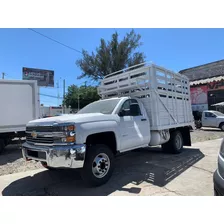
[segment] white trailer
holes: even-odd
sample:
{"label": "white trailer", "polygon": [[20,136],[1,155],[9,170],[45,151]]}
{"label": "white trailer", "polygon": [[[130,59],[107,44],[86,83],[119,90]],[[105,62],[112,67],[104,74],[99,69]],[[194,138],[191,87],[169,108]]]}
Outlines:
{"label": "white trailer", "polygon": [[0,112],[0,154],[4,150],[6,145],[15,137],[25,137],[26,124],[31,120],[39,118],[39,98],[37,82],[36,81],[16,80],[0,80],[0,103],[1,107]]}

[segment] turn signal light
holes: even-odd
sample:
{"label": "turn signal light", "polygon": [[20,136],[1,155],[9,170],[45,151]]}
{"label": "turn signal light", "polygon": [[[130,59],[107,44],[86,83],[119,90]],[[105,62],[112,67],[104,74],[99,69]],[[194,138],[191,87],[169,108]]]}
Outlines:
{"label": "turn signal light", "polygon": [[75,142],[76,138],[75,140],[75,136],[69,136],[67,137],[66,138],[66,142]]}

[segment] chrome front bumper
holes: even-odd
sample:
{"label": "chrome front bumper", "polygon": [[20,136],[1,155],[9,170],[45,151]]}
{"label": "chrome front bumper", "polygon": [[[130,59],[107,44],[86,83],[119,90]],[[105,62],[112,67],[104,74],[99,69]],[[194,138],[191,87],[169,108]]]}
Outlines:
{"label": "chrome front bumper", "polygon": [[86,148],[85,144],[81,145],[77,145],[49,146],[38,145],[28,144],[27,142],[23,144],[22,149],[23,158],[26,160],[30,160],[28,159],[39,161],[46,162],[48,167],[61,168],[82,168],[84,164],[86,149]]}

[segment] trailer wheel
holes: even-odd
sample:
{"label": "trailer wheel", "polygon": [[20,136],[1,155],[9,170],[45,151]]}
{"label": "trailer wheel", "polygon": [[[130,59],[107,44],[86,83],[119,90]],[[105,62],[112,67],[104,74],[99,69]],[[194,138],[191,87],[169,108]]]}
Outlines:
{"label": "trailer wheel", "polygon": [[4,152],[5,148],[5,144],[3,139],[0,139],[0,154]]}
{"label": "trailer wheel", "polygon": [[84,166],[81,172],[82,179],[89,185],[94,186],[99,186],[104,184],[109,180],[112,175],[114,168],[114,155],[112,151],[108,146],[102,144],[98,144],[96,145],[90,146],[87,151]]}
{"label": "trailer wheel", "polygon": [[171,132],[171,136],[169,142],[166,143],[162,145],[163,152],[164,151],[170,153],[177,154],[181,153],[183,149],[183,138],[181,132],[177,130],[178,131]]}

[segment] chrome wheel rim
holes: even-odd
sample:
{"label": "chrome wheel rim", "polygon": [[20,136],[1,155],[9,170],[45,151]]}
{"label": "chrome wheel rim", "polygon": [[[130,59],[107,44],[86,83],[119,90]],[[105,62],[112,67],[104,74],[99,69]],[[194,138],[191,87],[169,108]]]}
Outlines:
{"label": "chrome wheel rim", "polygon": [[108,156],[104,153],[101,153],[97,155],[94,160],[92,164],[92,171],[95,177],[99,178],[103,178],[108,172],[110,168],[110,160]]}
{"label": "chrome wheel rim", "polygon": [[177,135],[175,141],[176,147],[179,151],[181,149],[182,145],[182,140],[180,135]]}

